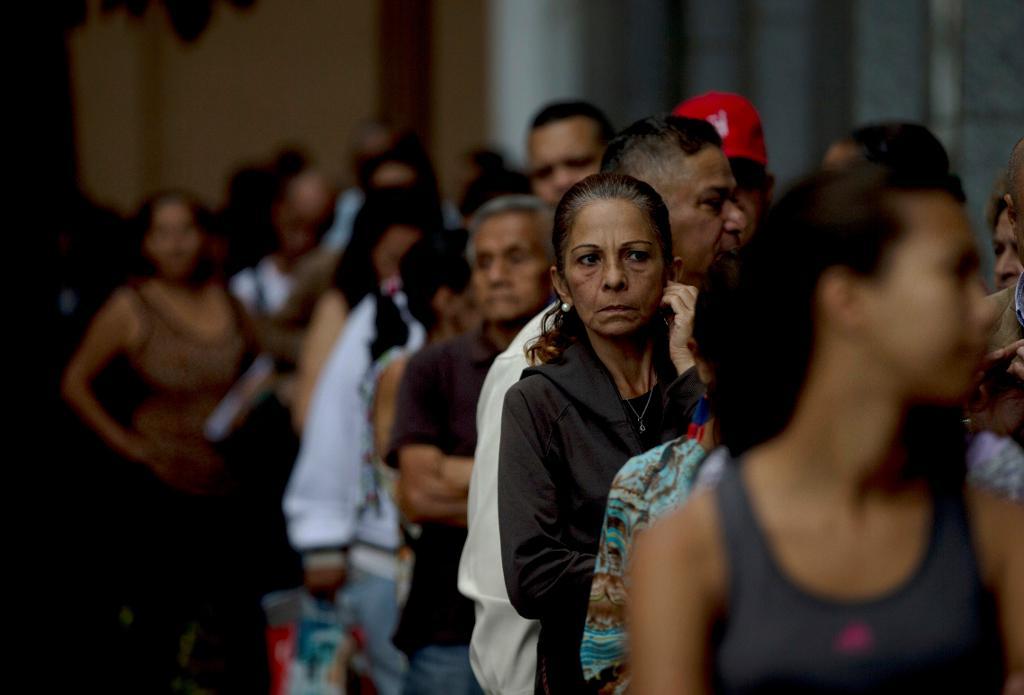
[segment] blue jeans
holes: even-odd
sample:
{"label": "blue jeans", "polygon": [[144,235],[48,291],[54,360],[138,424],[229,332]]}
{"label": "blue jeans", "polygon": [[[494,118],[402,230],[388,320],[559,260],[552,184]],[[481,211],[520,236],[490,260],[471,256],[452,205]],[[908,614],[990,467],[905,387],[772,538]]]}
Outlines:
{"label": "blue jeans", "polygon": [[419,649],[411,655],[402,695],[484,695],[476,680],[470,666],[468,645],[429,645]]}
{"label": "blue jeans", "polygon": [[336,595],[336,604],[342,624],[348,626],[359,625],[366,637],[366,651],[370,667],[371,677],[379,695],[401,695],[406,668],[405,655],[392,644],[392,636],[397,627],[399,614],[397,602],[395,581],[352,568],[346,582]]}

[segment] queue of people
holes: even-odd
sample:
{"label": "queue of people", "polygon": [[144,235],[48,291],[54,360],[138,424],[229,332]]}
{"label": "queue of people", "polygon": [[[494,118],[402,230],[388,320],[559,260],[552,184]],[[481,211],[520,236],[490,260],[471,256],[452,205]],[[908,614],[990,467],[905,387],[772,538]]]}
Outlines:
{"label": "queue of people", "polygon": [[[62,390],[67,405],[108,450],[129,506],[110,543],[129,554],[115,601],[133,660],[124,691],[165,693],[188,677],[219,692],[265,692],[271,686],[259,597],[296,586],[331,609],[365,654],[361,685],[377,693],[972,692],[1022,692],[1024,684],[1024,487],[1024,141],[1006,144],[1009,158],[987,210],[996,254],[995,293],[986,291],[959,181],[941,142],[919,123],[882,123],[861,127],[831,145],[818,172],[778,191],[757,109],[741,95],[712,92],[616,131],[598,108],[580,101],[542,107],[527,130],[525,178],[489,157],[458,207],[441,199],[430,160],[416,138],[376,121],[360,129],[352,149],[356,186],[339,193],[308,163],[278,159],[272,180],[240,178],[230,215],[214,218],[184,192],[158,193],[136,216],[139,265],[93,318],[65,369]],[[245,181],[262,181],[262,251],[244,242],[249,268],[230,259],[247,214]],[[112,403],[96,384],[121,361],[140,395]]]}

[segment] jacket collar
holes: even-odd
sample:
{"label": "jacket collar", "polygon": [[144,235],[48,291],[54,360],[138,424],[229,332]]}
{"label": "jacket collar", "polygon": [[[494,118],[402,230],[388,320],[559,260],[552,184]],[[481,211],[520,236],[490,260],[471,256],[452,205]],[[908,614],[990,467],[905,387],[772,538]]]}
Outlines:
{"label": "jacket collar", "polygon": [[[634,426],[627,418],[621,402],[621,397],[610,374],[586,340],[582,340],[566,349],[559,361],[525,369],[523,377],[534,374],[545,377],[565,394],[577,407],[590,413],[596,422],[603,422],[614,426],[632,443],[636,453],[641,453],[644,449]],[[661,406],[660,412],[664,418],[668,396],[668,387],[676,377],[675,370],[665,351],[655,349],[654,364],[660,388]]]}

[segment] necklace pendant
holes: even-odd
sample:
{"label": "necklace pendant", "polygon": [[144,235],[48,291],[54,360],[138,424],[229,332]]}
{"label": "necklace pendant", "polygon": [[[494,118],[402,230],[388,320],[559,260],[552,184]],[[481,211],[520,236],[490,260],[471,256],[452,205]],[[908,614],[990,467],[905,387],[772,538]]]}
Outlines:
{"label": "necklace pendant", "polygon": [[646,431],[646,427],[644,423],[640,421],[639,426],[639,430],[642,434]]}

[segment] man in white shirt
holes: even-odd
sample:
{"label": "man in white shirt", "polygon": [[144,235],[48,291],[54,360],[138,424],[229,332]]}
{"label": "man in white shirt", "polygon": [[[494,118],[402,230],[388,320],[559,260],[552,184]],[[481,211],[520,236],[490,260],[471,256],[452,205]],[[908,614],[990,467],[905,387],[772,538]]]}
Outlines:
{"label": "man in white shirt", "polygon": [[[470,650],[470,660],[475,676],[486,693],[533,693],[536,665],[536,642],[540,624],[521,617],[509,603],[501,566],[497,510],[497,461],[502,403],[506,390],[516,382],[527,365],[523,348],[526,342],[539,335],[543,311],[527,324],[505,351],[498,356],[488,373],[477,406],[478,439],[471,479],[467,510],[468,535],[460,563],[458,585],[461,593],[475,602],[475,623]],[[534,193],[551,206],[556,205],[564,191],[583,178],[599,171],[602,153],[613,132],[608,120],[595,106],[582,102],[562,102],[546,105],[534,118],[527,141],[528,167]]]}

